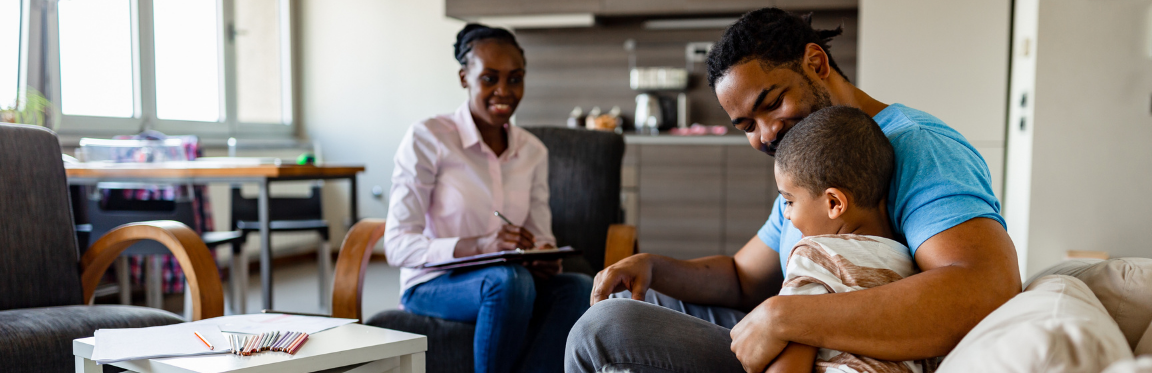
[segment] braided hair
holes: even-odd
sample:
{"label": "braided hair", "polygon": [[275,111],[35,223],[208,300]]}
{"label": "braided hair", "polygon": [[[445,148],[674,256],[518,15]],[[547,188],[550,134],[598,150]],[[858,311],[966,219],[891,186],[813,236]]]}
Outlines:
{"label": "braided hair", "polygon": [[524,54],[523,49],[520,47],[512,33],[506,29],[490,27],[482,24],[474,23],[468,23],[457,35],[456,42],[454,45],[455,58],[462,66],[466,66],[468,62],[468,53],[472,51],[474,42],[491,39],[507,43],[515,47],[520,53],[523,60]]}
{"label": "braided hair", "polygon": [[[843,32],[842,26],[829,30],[814,30],[811,25],[811,13],[798,16],[777,8],[763,8],[745,14],[727,29],[708,55],[707,64],[707,78],[709,86],[715,88],[715,82],[722,77],[732,66],[754,58],[770,66],[792,65],[793,70],[799,68],[798,62],[803,56],[807,44],[814,43],[821,47],[826,53],[829,48],[828,42]],[[847,80],[847,78],[829,54],[828,61],[831,68]]]}

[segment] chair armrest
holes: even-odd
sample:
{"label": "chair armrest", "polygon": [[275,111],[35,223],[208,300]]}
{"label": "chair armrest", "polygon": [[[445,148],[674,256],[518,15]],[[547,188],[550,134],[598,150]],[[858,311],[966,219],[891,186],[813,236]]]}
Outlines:
{"label": "chair armrest", "polygon": [[364,278],[373,248],[385,232],[385,219],[362,219],[349,230],[341,246],[337,260],[333,288],[332,317],[357,319],[363,322],[361,304]]}
{"label": "chair armrest", "polygon": [[623,259],[636,253],[636,230],[635,226],[624,224],[613,224],[609,226],[604,258],[604,267],[607,267]]}
{"label": "chair armrest", "polygon": [[185,274],[193,302],[192,313],[193,320],[223,316],[223,294],[219,274],[214,257],[197,234],[184,224],[174,221],[149,221],[145,222],[125,224],[114,229],[102,237],[91,246],[81,259],[82,281],[83,294],[86,304],[92,304],[95,290],[102,276],[123,250],[144,239],[157,241],[167,247],[179,263]]}

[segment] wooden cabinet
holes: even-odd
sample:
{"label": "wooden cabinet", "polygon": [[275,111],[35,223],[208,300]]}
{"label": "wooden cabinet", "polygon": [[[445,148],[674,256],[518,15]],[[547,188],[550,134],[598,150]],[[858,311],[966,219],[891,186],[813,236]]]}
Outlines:
{"label": "wooden cabinet", "polygon": [[855,9],[858,5],[858,0],[445,0],[446,16],[462,19],[472,19],[480,17],[584,13],[588,13],[598,16],[671,16],[694,17],[714,15],[734,15],[765,7],[778,7],[788,10],[818,10]]}
{"label": "wooden cabinet", "polygon": [[641,145],[629,145],[622,180],[635,180],[633,185],[624,185],[625,201],[628,219],[637,225],[640,251],[684,259],[723,254],[732,255],[753,237],[769,216],[771,205],[777,193],[772,174],[772,158],[745,145],[687,145],[645,144]]}
{"label": "wooden cabinet", "polygon": [[642,252],[652,252],[681,259],[721,254],[721,228],[724,175],[723,146],[681,145],[640,145],[638,238]]}
{"label": "wooden cabinet", "polygon": [[729,145],[724,147],[725,175],[725,183],[723,232],[724,236],[723,249],[725,255],[733,255],[749,241],[764,224],[770,215],[772,205],[778,193],[773,171],[773,158],[746,145]]}
{"label": "wooden cabinet", "polygon": [[712,14],[737,14],[760,8],[775,6],[776,0],[603,0],[600,14],[614,16],[647,15],[685,15],[696,16]]}
{"label": "wooden cabinet", "polygon": [[508,16],[577,13],[599,13],[601,6],[601,0],[445,0],[445,11],[447,16],[460,19],[491,16]]}

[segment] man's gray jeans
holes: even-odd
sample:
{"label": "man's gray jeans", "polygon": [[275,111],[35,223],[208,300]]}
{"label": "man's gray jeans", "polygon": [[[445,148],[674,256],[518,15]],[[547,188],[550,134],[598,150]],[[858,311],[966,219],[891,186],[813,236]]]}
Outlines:
{"label": "man's gray jeans", "polygon": [[689,304],[650,290],[644,302],[632,300],[629,292],[616,293],[609,299],[598,303],[589,309],[574,326],[567,339],[565,358],[565,373],[585,372],[673,372],[682,373],[705,372],[745,372],[731,349],[730,329],[747,313],[723,307]]}

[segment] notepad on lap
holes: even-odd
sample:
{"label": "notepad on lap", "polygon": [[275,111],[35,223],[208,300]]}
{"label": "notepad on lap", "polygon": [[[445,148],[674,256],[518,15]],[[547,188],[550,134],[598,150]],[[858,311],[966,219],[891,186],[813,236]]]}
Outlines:
{"label": "notepad on lap", "polygon": [[[95,344],[91,360],[103,364],[123,361],[167,357],[176,357],[226,353],[231,350],[227,339],[216,325],[198,324],[186,324],[180,324],[143,328],[111,329],[100,329],[95,332]],[[215,348],[211,349],[197,337],[196,332]]]}
{"label": "notepad on lap", "polygon": [[565,246],[557,249],[529,250],[510,250],[464,257],[441,262],[424,264],[419,267],[421,269],[430,269],[443,270],[460,268],[477,267],[509,262],[513,262],[537,260],[554,260],[569,256],[582,254],[582,250],[576,250],[569,246]]}

